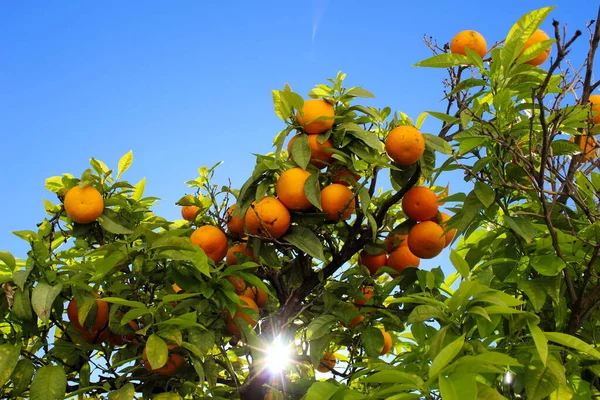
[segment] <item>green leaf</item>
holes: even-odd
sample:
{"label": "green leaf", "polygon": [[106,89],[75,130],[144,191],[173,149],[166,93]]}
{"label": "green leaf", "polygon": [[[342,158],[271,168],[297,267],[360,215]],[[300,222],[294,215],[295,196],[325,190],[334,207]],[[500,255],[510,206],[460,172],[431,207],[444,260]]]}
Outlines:
{"label": "green leaf", "polygon": [[466,356],[460,359],[460,363],[471,364],[469,363],[478,364],[484,364],[504,366],[522,366],[522,364],[514,358],[506,354],[494,351],[490,351],[482,353],[473,356]]}
{"label": "green leaf", "polygon": [[12,272],[16,267],[16,261],[14,257],[11,253],[4,251],[0,251],[0,261],[2,261]]}
{"label": "green leaf", "polygon": [[463,65],[469,65],[470,63],[469,59],[466,55],[447,53],[436,55],[425,60],[424,60],[412,65],[415,66],[421,67],[444,68],[448,68]]}
{"label": "green leaf", "polygon": [[413,324],[423,322],[430,319],[443,320],[447,319],[444,313],[440,308],[430,305],[420,305],[415,307],[408,317],[406,322],[409,324]]}
{"label": "green leaf", "polygon": [[459,149],[459,155],[463,155],[471,151],[477,147],[489,141],[489,137],[468,137],[460,140]]}
{"label": "green leaf", "polygon": [[336,322],[336,317],[332,315],[320,315],[320,316],[312,320],[307,329],[306,334],[308,340],[313,340],[318,339],[329,333],[331,330],[332,325]]}
{"label": "green leaf", "polygon": [[461,121],[457,118],[453,116],[444,113],[432,111],[426,111],[426,113],[449,124],[455,124],[460,122]]}
{"label": "green leaf", "polygon": [[149,310],[145,308],[133,308],[125,313],[121,320],[121,325],[125,325],[129,322],[138,318],[146,314],[151,314],[150,310]]}
{"label": "green leaf", "polygon": [[188,331],[188,341],[192,344],[196,346],[204,354],[206,354],[214,347],[216,338],[215,337],[215,332],[211,330],[206,331],[198,328],[190,328]]}
{"label": "green leaf", "polygon": [[493,204],[495,200],[496,194],[493,188],[482,182],[477,181],[474,186],[474,190],[477,197],[484,206],[485,208],[489,208]]}
{"label": "green leaf", "polygon": [[345,94],[351,96],[355,97],[368,98],[375,98],[375,95],[369,91],[365,89],[358,87],[353,87],[349,89],[348,89]]}
{"label": "green leaf", "polygon": [[324,261],[325,257],[323,252],[323,248],[321,243],[317,236],[309,229],[301,226],[291,226],[287,233],[282,239],[290,243],[311,256],[317,259]]}
{"label": "green leaf", "polygon": [[435,358],[429,370],[429,377],[433,378],[437,376],[459,353],[462,349],[464,343],[465,337],[465,333],[463,335],[442,349],[442,350]]}
{"label": "green leaf", "polygon": [[384,340],[383,336],[378,328],[371,327],[367,327],[362,330],[360,337],[361,343],[366,352],[369,357],[374,358],[379,356],[384,344]]}
{"label": "green leaf", "polygon": [[[19,360],[10,377],[12,384],[13,388],[12,395],[17,396],[23,392],[30,386],[35,370],[33,363],[30,359],[23,358]],[[3,363],[0,367],[0,371],[4,367]],[[0,358],[0,362],[4,363],[3,362]]]}
{"label": "green leaf", "polygon": [[134,188],[132,195],[132,199],[136,201],[139,201],[142,197],[144,193],[146,183],[146,179],[145,177],[137,183]]}
{"label": "green leaf", "polygon": [[558,140],[554,140],[551,144],[552,151],[555,156],[573,155],[582,152],[581,147],[575,143],[568,140],[560,139]]}
{"label": "green leaf", "polygon": [[285,121],[292,113],[291,107],[286,102],[282,101],[281,96],[282,91],[276,90],[272,90],[272,97],[274,105],[274,109],[277,116],[281,119]]}
{"label": "green leaf", "polygon": [[62,400],[64,397],[66,392],[67,380],[65,372],[63,368],[59,366],[53,366],[47,365],[39,369],[35,375],[30,388],[30,400]]}
{"label": "green leaf", "polygon": [[600,360],[600,352],[593,347],[589,344],[573,336],[564,333],[556,332],[544,332],[545,337],[546,336],[547,340],[579,351],[587,355]]}
{"label": "green leaf", "polygon": [[524,292],[530,300],[533,307],[536,312],[540,311],[545,303],[547,295],[545,286],[542,283],[535,280],[528,281],[518,281],[518,288]]}
{"label": "green leaf", "polygon": [[523,218],[519,217],[511,217],[507,215],[502,216],[508,225],[510,229],[523,238],[527,243],[531,243],[532,239],[538,232],[536,228],[527,220]]}
{"label": "green leaf", "polygon": [[469,310],[469,314],[478,315],[484,318],[490,322],[492,322],[492,321],[489,315],[485,309],[479,306],[471,306]]}
{"label": "green leaf", "polygon": [[182,400],[182,397],[176,393],[169,392],[167,393],[161,393],[155,396],[153,396],[153,400]]}
{"label": "green leaf", "polygon": [[117,304],[134,308],[139,308],[146,309],[146,305],[142,303],[141,302],[128,300],[116,297],[103,297],[102,300],[106,302],[111,303]]}
{"label": "green leaf", "polygon": [[21,345],[13,345],[9,343],[4,344],[0,345],[0,387],[4,386],[8,381],[12,373],[16,366],[19,359],[19,355],[21,350]]}
{"label": "green leaf", "polygon": [[102,228],[111,233],[116,234],[128,235],[133,233],[133,230],[129,227],[127,222],[120,217],[117,213],[109,209],[105,209],[102,215],[100,220],[100,224]]}
{"label": "green leaf", "polygon": [[531,264],[534,269],[542,275],[547,276],[555,276],[559,274],[566,266],[565,262],[561,259],[554,255],[541,255],[539,256],[535,256],[531,258]]}
{"label": "green leaf", "polygon": [[507,400],[506,397],[502,396],[497,390],[486,385],[480,382],[477,382],[477,400]]}
{"label": "green leaf", "polygon": [[306,394],[306,400],[328,400],[337,392],[340,387],[332,383],[328,382],[316,382],[311,385]]}
{"label": "green leaf", "polygon": [[435,135],[424,133],[423,132],[423,136],[425,140],[426,145],[432,149],[438,152],[443,154],[448,155],[452,154],[452,146],[445,140]]}
{"label": "green leaf", "polygon": [[470,271],[469,265],[468,264],[463,257],[460,256],[455,250],[451,249],[450,256],[450,260],[455,268],[460,273],[463,278],[468,278]]}
{"label": "green leaf", "polygon": [[158,369],[164,366],[168,359],[168,351],[167,344],[159,336],[155,334],[151,334],[146,344],[146,353],[147,359],[150,364],[152,369]]}
{"label": "green leaf", "polygon": [[135,393],[135,388],[133,384],[132,383],[128,383],[119,389],[111,392],[108,395],[108,400],[133,400]]}
{"label": "green leaf", "polygon": [[455,373],[447,377],[441,376],[439,380],[440,391],[441,395],[444,400],[476,400],[477,397],[476,374]]}
{"label": "green leaf", "polygon": [[564,381],[564,372],[562,372],[562,365],[553,357],[549,357],[546,366],[539,360],[532,360],[525,370],[524,380],[524,384],[528,400],[543,400],[558,388],[558,386],[562,373],[562,378]]}
{"label": "green leaf", "polygon": [[411,384],[415,384],[414,388],[417,389],[424,387],[424,381],[417,375],[412,374],[401,371],[395,370],[383,370],[369,376],[362,380],[363,383],[390,383]]}
{"label": "green leaf", "polygon": [[29,289],[27,289],[25,293],[21,289],[17,289],[14,293],[12,310],[19,319],[26,321],[32,321],[33,317]]}
{"label": "green leaf", "polygon": [[311,174],[306,181],[304,187],[304,193],[311,204],[315,206],[317,209],[322,210],[320,198],[320,192],[318,178],[318,174],[312,173]]}
{"label": "green leaf", "polygon": [[291,147],[291,156],[295,163],[303,169],[306,169],[310,161],[311,155],[311,151],[308,140],[308,135],[300,134],[302,135],[297,136],[293,143]]}
{"label": "green leaf", "polygon": [[132,163],[133,159],[133,154],[132,150],[131,150],[121,157],[118,163],[118,171],[116,179],[118,180],[123,173],[128,170]]}
{"label": "green leaf", "polygon": [[351,123],[347,122],[339,125],[337,129],[342,129],[351,135],[364,143],[368,146],[376,150],[380,151],[384,151],[384,143],[379,139],[378,135],[373,132],[365,130],[356,123]]}
{"label": "green leaf", "polygon": [[51,286],[44,282],[39,282],[37,286],[33,290],[31,299],[32,307],[35,312],[42,321],[48,326],[53,302],[62,290],[62,285],[58,284],[55,286]]}
{"label": "green leaf", "polygon": [[528,321],[528,326],[533,339],[537,350],[543,365],[546,365],[547,360],[548,356],[548,345],[547,340],[543,332],[538,325],[535,325]]}

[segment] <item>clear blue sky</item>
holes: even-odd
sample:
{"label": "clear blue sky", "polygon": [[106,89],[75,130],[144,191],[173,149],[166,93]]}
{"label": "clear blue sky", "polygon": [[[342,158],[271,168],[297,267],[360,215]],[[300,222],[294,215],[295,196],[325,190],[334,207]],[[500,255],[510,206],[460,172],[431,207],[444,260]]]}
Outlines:
{"label": "clear blue sky", "polygon": [[[513,0],[498,2],[464,1],[365,1],[314,0],[310,1],[238,1],[206,2],[202,1],[4,2],[0,5],[0,136],[3,142],[0,157],[0,248],[23,258],[28,245],[10,233],[15,230],[32,229],[45,217],[42,198],[57,200],[44,187],[44,178],[69,172],[79,176],[93,156],[116,168],[119,157],[131,149],[134,153],[134,164],[124,177],[134,183],[147,176],[146,194],[163,198],[156,212],[170,219],[179,218],[179,209],[173,203],[188,191],[184,181],[195,178],[198,167],[224,161],[217,176],[223,185],[228,177],[239,188],[254,166],[254,154],[270,151],[273,136],[284,127],[273,111],[270,89],[281,89],[287,81],[301,95],[341,70],[348,74],[347,84],[365,87],[378,96],[370,104],[402,111],[414,118],[427,109],[442,111],[441,94],[444,71],[410,66],[430,55],[422,40],[424,34],[434,36],[442,44],[463,28],[481,31],[490,45],[504,37],[513,22],[529,10],[553,4],[558,6],[542,28],[551,33],[551,17],[568,24],[570,30],[585,29],[585,22],[596,17],[598,3],[591,0],[565,1]],[[440,126],[432,119],[425,124],[425,131],[434,133]],[[423,265],[432,266],[450,263],[437,258]],[[457,181],[451,189],[461,190]]]}

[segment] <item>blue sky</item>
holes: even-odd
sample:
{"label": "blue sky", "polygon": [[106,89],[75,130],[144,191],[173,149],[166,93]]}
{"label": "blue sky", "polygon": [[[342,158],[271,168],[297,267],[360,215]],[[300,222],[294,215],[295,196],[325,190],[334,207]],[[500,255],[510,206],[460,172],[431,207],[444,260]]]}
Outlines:
{"label": "blue sky", "polygon": [[[270,152],[273,137],[284,127],[273,111],[271,92],[288,82],[295,91],[305,96],[312,87],[341,70],[348,74],[347,85],[365,87],[378,97],[367,104],[389,106],[414,118],[426,110],[442,111],[441,94],[444,71],[410,66],[430,55],[422,40],[424,34],[434,36],[442,44],[462,29],[475,29],[484,35],[490,45],[504,37],[512,24],[525,12],[548,5],[558,5],[542,28],[551,33],[551,18],[585,32],[585,23],[596,16],[597,6],[593,0],[544,2],[539,0],[491,2],[464,0],[459,3],[442,1],[431,2],[314,0],[303,2],[262,1],[182,2],[133,1],[75,2],[3,2],[0,6],[0,55],[0,135],[3,144],[0,156],[0,248],[23,257],[28,247],[10,231],[32,228],[45,217],[42,198],[55,199],[44,187],[44,178],[69,172],[79,177],[93,156],[114,168],[120,156],[133,149],[134,165],[123,177],[133,183],[147,177],[146,194],[163,198],[156,212],[170,219],[180,218],[179,209],[173,203],[189,190],[183,182],[196,177],[197,167],[223,161],[216,178],[223,185],[230,177],[234,186],[240,187],[254,166],[254,153]],[[423,131],[435,134],[440,124],[430,118]],[[422,266],[450,265],[439,257]],[[465,190],[454,179],[452,190]],[[580,61],[583,54],[575,52],[572,57]],[[585,37],[578,46],[584,48]]]}

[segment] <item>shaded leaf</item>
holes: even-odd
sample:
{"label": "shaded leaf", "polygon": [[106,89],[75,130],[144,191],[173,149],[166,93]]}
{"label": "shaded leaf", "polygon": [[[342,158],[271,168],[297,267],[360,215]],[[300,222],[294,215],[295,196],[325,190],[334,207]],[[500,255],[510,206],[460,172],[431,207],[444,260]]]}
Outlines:
{"label": "shaded leaf", "polygon": [[62,289],[62,285],[58,284],[55,286],[51,286],[44,282],[40,282],[33,290],[31,299],[32,307],[35,312],[42,321],[48,326],[52,307],[54,301]]}
{"label": "shaded leaf", "polygon": [[436,376],[458,355],[462,348],[465,340],[465,336],[464,334],[445,347],[440,352],[435,358],[429,370],[429,377],[432,378]]}
{"label": "shaded leaf", "polygon": [[47,365],[38,370],[31,384],[30,391],[30,400],[62,400],[64,397],[66,392],[67,380],[63,367]]}
{"label": "shaded leaf", "polygon": [[313,257],[320,260],[325,260],[322,245],[318,238],[310,229],[300,226],[291,226],[287,233],[283,237],[282,239],[292,244],[301,250]]}

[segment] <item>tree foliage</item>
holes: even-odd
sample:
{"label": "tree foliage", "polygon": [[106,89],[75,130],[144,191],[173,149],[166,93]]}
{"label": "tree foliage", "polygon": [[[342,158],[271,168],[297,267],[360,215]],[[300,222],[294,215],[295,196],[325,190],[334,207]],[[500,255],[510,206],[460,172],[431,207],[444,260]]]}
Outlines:
{"label": "tree foliage", "polygon": [[[239,190],[213,183],[216,166],[199,168],[197,177],[186,183],[194,193],[182,197],[176,205],[198,207],[192,220],[169,221],[152,212],[158,199],[145,194],[145,179],[133,185],[122,178],[134,160],[132,151],[123,156],[114,170],[95,158],[80,176],[68,174],[47,178],[46,187],[59,201],[43,201],[48,216],[34,229],[13,232],[31,245],[26,259],[15,259],[10,252],[0,252],[0,332],[0,392],[4,398],[57,399],[63,398],[156,399],[196,398],[383,399],[589,399],[600,395],[600,354],[597,343],[600,320],[600,223],[597,145],[580,146],[598,131],[588,99],[600,83],[592,80],[593,63],[600,36],[598,25],[591,21],[588,53],[579,70],[567,59],[581,32],[564,39],[556,21],[554,38],[525,49],[525,42],[553,10],[550,6],[524,14],[484,59],[473,51],[455,55],[428,39],[433,55],[416,66],[447,69],[444,112],[426,111],[413,120],[403,113],[362,105],[359,99],[374,97],[367,89],[345,86],[343,72],[312,89],[309,98],[328,100],[335,108],[334,127],[318,135],[319,144],[331,140],[333,156],[325,170],[312,164],[308,137],[301,135],[286,150],[285,145],[302,128],[297,121],[306,99],[288,87],[272,91],[275,112],[285,123],[269,154],[257,155],[254,170]],[[400,206],[404,195],[416,185],[430,187],[438,195],[440,205],[453,213],[445,228],[457,230],[448,258],[439,262],[454,272],[446,276],[442,269],[405,268],[401,273],[385,266],[374,276],[359,261],[359,254],[378,255],[386,253],[385,239],[412,226]],[[281,238],[263,234],[237,235],[227,231],[228,209],[236,203],[233,217],[244,217],[264,196],[276,196],[275,186],[283,171],[296,166],[311,173],[302,190],[313,207],[305,211],[290,211],[292,225]],[[405,167],[390,161],[383,144],[391,130],[404,124],[421,128],[428,116],[443,122],[438,134],[424,133],[425,152],[418,162]],[[350,220],[329,220],[319,192],[344,168],[360,179],[348,181],[356,208]],[[102,214],[95,223],[79,224],[67,215],[63,202],[69,188],[94,186],[105,200]],[[228,247],[243,241],[251,253],[237,253],[236,263],[213,260],[208,252],[189,239],[195,228],[209,225],[227,232]],[[257,311],[243,306],[235,279],[268,295],[267,303]],[[436,184],[441,175],[462,172],[471,190],[462,194]],[[273,350],[289,349],[289,364],[279,373],[272,372]],[[325,376],[314,373],[325,353],[335,353],[337,362]],[[552,46],[553,55],[546,70],[526,63]],[[108,305],[107,327],[87,333],[76,327],[73,318],[89,332],[104,313],[97,298]],[[253,324],[240,323],[236,334],[228,324],[240,309]],[[392,336],[392,352],[381,356],[385,341],[381,328]],[[389,179],[389,190],[377,189],[383,179]],[[372,287],[372,297],[365,296],[365,287]]]}

